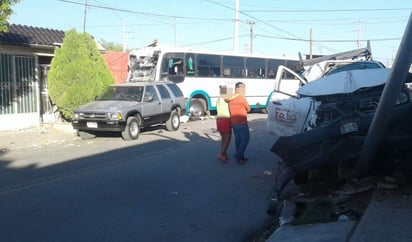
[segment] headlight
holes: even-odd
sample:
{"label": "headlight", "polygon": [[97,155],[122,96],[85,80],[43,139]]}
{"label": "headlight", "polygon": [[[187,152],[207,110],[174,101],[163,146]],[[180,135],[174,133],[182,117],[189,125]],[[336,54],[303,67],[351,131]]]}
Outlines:
{"label": "headlight", "polygon": [[74,119],[79,119],[79,114],[78,113],[74,113],[73,118]]}
{"label": "headlight", "polygon": [[116,112],[118,113],[107,113],[108,118],[111,120],[122,120],[122,116],[120,112]]}

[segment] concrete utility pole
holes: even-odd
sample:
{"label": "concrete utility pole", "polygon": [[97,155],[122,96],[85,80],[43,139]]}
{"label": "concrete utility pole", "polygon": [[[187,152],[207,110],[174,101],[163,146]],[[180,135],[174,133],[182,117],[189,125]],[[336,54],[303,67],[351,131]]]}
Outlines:
{"label": "concrete utility pole", "polygon": [[312,43],[313,45],[312,40],[312,28],[310,28],[310,43],[309,41],[310,47],[310,52],[309,50],[310,55],[310,59],[312,59]]}
{"label": "concrete utility pole", "polygon": [[126,30],[125,27],[125,23],[122,17],[122,31],[123,47],[123,52],[126,52],[128,47],[128,43]]}
{"label": "concrete utility pole", "polygon": [[83,31],[84,32],[86,32],[86,21],[87,11],[87,7],[88,5],[87,0],[85,0],[85,3],[84,16]]}
{"label": "concrete utility pole", "polygon": [[173,18],[173,23],[174,37],[174,45],[176,48],[177,44],[177,30],[176,21],[176,17]]}
{"label": "concrete utility pole", "polygon": [[235,11],[234,32],[234,36],[233,51],[236,52],[238,51],[238,33],[239,15],[239,0],[235,0]]}
{"label": "concrete utility pole", "polygon": [[246,23],[250,25],[250,53],[253,53],[253,34],[254,36],[253,31],[253,25],[257,22],[253,21],[246,21]]}

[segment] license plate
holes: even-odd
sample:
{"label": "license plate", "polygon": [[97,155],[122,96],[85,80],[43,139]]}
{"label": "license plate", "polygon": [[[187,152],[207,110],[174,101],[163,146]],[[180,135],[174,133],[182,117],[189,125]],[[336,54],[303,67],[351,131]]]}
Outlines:
{"label": "license plate", "polygon": [[97,122],[87,122],[86,124],[88,128],[97,128]]}
{"label": "license plate", "polygon": [[284,109],[276,108],[275,110],[276,120],[283,123],[293,124],[296,123],[297,119],[296,113],[297,112]]}
{"label": "license plate", "polygon": [[350,121],[352,122],[347,122],[340,125],[340,131],[341,135],[353,132],[357,132],[358,130],[358,125],[356,121]]}

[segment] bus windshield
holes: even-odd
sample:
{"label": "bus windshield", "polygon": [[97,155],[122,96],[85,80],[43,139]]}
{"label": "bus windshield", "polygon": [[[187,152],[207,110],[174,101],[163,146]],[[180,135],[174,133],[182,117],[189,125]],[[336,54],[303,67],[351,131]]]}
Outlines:
{"label": "bus windshield", "polygon": [[133,81],[153,81],[155,77],[155,70],[157,59],[157,57],[153,55],[130,55],[129,58],[129,76],[128,80]]}

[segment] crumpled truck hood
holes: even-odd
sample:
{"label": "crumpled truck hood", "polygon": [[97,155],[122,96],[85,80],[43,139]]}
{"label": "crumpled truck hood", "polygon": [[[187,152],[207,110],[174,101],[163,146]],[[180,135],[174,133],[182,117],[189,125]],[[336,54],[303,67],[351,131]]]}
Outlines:
{"label": "crumpled truck hood", "polygon": [[339,72],[311,82],[299,88],[297,92],[299,95],[312,97],[315,96],[319,96],[341,94],[345,94],[352,93],[362,88],[371,87],[377,86],[385,84],[389,77],[391,70],[389,69],[363,69],[361,70],[357,70],[345,71]]}

